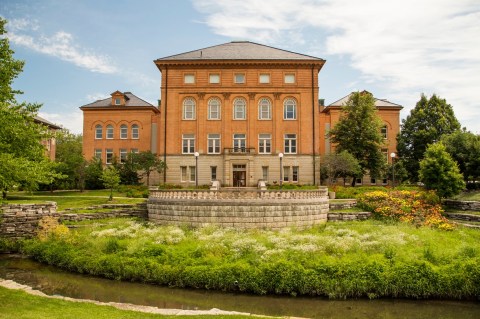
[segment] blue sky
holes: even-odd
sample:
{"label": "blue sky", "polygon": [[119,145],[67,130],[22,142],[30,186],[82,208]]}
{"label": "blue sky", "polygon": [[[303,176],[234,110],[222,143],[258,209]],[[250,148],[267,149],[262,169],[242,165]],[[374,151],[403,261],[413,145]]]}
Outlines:
{"label": "blue sky", "polygon": [[236,40],[247,40],[326,59],[326,63],[320,74],[320,96],[329,104],[356,90],[369,90],[378,98],[384,98],[404,106],[401,116],[406,117],[424,92],[428,96],[435,93],[451,104],[462,126],[480,135],[480,100],[478,96],[480,85],[480,2],[476,0],[365,0],[361,1],[339,0],[120,0],[113,1],[29,0],[5,0],[0,3],[0,15],[8,20],[8,36],[16,58],[27,61],[24,70],[13,86],[25,92],[18,100],[43,103],[40,115],[77,133],[82,132],[82,118],[80,106],[108,96],[116,90],[129,91],[154,104],[160,97],[160,73],[153,63],[154,59]]}

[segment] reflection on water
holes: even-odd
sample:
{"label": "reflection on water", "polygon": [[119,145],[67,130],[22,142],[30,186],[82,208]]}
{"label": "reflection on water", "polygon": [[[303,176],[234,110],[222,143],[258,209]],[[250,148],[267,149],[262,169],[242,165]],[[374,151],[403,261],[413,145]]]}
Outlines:
{"label": "reflection on water", "polygon": [[28,259],[11,256],[0,256],[0,278],[9,279],[27,285],[51,295],[59,295],[82,299],[91,299],[106,302],[118,302],[167,308],[186,309],[205,309],[218,308],[224,310],[247,312],[258,314],[278,316],[292,316],[314,318],[387,318],[395,319],[426,318],[447,319],[451,318],[474,319],[480,318],[480,303],[476,302],[389,300],[361,300],[333,301],[317,298],[255,296],[242,294],[211,292],[212,291],[168,288],[145,284],[116,281],[65,272],[57,268],[43,265]]}

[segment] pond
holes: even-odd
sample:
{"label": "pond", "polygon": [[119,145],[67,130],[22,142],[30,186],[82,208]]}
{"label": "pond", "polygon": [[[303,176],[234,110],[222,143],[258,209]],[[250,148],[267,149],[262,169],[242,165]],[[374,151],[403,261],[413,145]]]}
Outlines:
{"label": "pond", "polygon": [[362,299],[358,300],[335,301],[319,298],[260,296],[199,290],[169,288],[146,284],[117,281],[71,273],[24,258],[10,255],[0,255],[0,278],[13,280],[19,283],[28,285],[50,295],[59,295],[82,299],[90,299],[105,302],[117,302],[158,307],[160,308],[195,309],[202,310],[214,308],[231,311],[247,312],[257,314],[275,316],[289,316],[313,318],[345,319],[352,318],[389,318],[393,319],[408,318],[432,318],[441,319],[458,318],[467,319],[480,318],[480,302],[462,301],[448,301],[434,300],[422,301],[397,299],[369,300]]}

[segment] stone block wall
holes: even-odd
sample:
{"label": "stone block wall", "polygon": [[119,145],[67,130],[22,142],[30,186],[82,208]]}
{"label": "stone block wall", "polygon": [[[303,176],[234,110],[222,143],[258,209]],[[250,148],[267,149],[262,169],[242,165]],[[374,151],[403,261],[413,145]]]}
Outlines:
{"label": "stone block wall", "polygon": [[363,220],[364,220],[368,219],[371,215],[371,213],[369,212],[348,213],[331,213],[331,211],[328,215],[328,220],[329,222],[342,221]]}
{"label": "stone block wall", "polygon": [[36,235],[39,221],[45,217],[54,217],[58,218],[59,214],[57,212],[57,204],[53,202],[49,203],[43,204],[12,204],[0,206],[0,236],[3,237],[15,239],[32,237]]}
{"label": "stone block wall", "polygon": [[448,200],[444,200],[443,203],[446,206],[455,209],[461,210],[480,211],[480,201],[468,201]]}
{"label": "stone block wall", "polygon": [[349,201],[343,202],[333,202],[331,200],[329,204],[330,210],[336,210],[347,209],[355,207],[357,203],[356,199],[354,199]]}

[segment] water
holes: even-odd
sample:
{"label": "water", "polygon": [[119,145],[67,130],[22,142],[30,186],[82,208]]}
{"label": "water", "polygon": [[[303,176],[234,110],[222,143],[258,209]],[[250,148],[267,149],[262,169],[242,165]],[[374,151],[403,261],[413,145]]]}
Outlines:
{"label": "water", "polygon": [[213,292],[204,290],[177,289],[137,283],[122,282],[65,272],[57,268],[41,264],[28,259],[15,256],[4,255],[0,257],[0,278],[9,279],[32,287],[50,295],[59,295],[82,299],[91,299],[106,302],[118,302],[159,307],[160,308],[193,309],[201,310],[215,308],[224,310],[246,312],[257,314],[276,316],[291,316],[313,318],[345,319],[352,318],[383,318],[393,319],[430,318],[441,319],[458,318],[467,319],[480,318],[480,302],[439,301],[387,300],[359,300],[333,301],[320,298],[258,296],[230,293]]}

